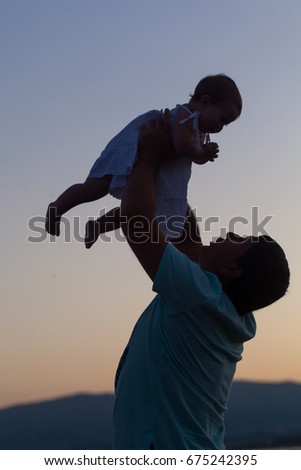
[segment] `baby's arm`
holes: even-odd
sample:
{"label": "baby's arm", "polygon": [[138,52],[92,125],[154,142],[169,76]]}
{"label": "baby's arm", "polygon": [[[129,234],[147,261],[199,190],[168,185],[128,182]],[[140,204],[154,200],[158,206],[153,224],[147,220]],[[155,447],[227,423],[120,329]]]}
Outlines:
{"label": "baby's arm", "polygon": [[193,132],[193,123],[192,119],[189,119],[184,122],[180,123],[187,118],[187,111],[183,108],[179,108],[176,114],[175,118],[174,141],[174,146],[177,154],[181,157],[190,158],[195,164],[203,164],[209,161],[214,161],[219,151],[218,144],[212,142],[203,144],[199,147],[195,142],[195,138]]}

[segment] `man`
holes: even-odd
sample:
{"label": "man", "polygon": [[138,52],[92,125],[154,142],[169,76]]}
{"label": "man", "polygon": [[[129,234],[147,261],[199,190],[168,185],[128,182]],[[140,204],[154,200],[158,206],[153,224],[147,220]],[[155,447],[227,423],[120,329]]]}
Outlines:
{"label": "man", "polygon": [[189,233],[179,244],[168,243],[155,218],[155,182],[158,169],[164,159],[172,157],[168,112],[163,119],[158,118],[141,130],[140,157],[129,179],[121,207],[122,227],[128,242],[140,263],[153,282],[153,290],[158,294],[138,320],[119,365],[116,376],[116,396],[114,412],[114,449],[224,449],[224,414],[237,362],[241,359],[244,341],[250,340],[255,334],[256,323],[251,311],[268,305],[284,295],[289,283],[289,269],[284,253],[277,243],[268,237],[252,237],[242,238],[232,233],[208,246],[202,246],[195,218],[189,209],[185,227]]}

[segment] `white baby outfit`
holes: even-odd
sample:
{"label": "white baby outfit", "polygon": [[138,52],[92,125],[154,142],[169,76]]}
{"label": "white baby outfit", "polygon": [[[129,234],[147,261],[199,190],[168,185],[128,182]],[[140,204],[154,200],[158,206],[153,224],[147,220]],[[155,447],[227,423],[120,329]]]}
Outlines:
{"label": "white baby outfit", "polygon": [[[156,216],[160,222],[160,226],[166,235],[172,238],[180,236],[182,232],[187,210],[187,192],[188,184],[191,174],[191,159],[179,157],[162,164],[159,170],[156,182]],[[127,179],[131,171],[137,157],[139,134],[139,130],[142,125],[147,123],[150,119],[162,113],[162,111],[156,110],[151,110],[137,117],[132,121],[111,140],[94,164],[89,173],[88,178],[101,178],[106,175],[112,175],[112,179],[109,191],[110,194],[119,199],[122,199]],[[180,122],[183,123],[188,119],[192,119],[194,136],[196,145],[200,146],[205,136],[199,132],[198,125],[199,112],[192,113],[188,108],[178,105],[170,111],[171,120],[173,129],[174,118],[179,106],[183,107],[187,111],[188,117]]]}

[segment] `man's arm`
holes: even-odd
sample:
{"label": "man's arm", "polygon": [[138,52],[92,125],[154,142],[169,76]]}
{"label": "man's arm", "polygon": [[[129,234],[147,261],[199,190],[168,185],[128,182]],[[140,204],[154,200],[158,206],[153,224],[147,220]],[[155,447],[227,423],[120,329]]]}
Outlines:
{"label": "man's arm", "polygon": [[187,255],[192,261],[199,262],[201,254],[202,246],[202,242],[198,226],[196,217],[190,206],[188,204],[185,223],[183,228],[183,232],[182,236],[177,239],[171,241],[177,249]]}
{"label": "man's arm", "polygon": [[155,183],[156,177],[161,163],[174,156],[174,151],[172,147],[168,112],[165,112],[164,118],[159,117],[151,121],[148,127],[143,127],[140,132],[139,158],[129,177],[122,202],[121,207],[121,226],[128,242],[143,268],[153,281],[154,280],[162,255],[167,244],[164,234],[155,218],[156,206]]}

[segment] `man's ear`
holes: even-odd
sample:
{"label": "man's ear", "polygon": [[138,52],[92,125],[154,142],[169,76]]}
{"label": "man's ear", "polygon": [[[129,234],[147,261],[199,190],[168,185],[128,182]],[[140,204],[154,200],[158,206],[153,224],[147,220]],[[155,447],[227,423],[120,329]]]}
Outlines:
{"label": "man's ear", "polygon": [[235,279],[241,276],[242,272],[242,268],[236,264],[232,265],[230,265],[226,267],[220,268],[220,274],[224,277],[228,279]]}

